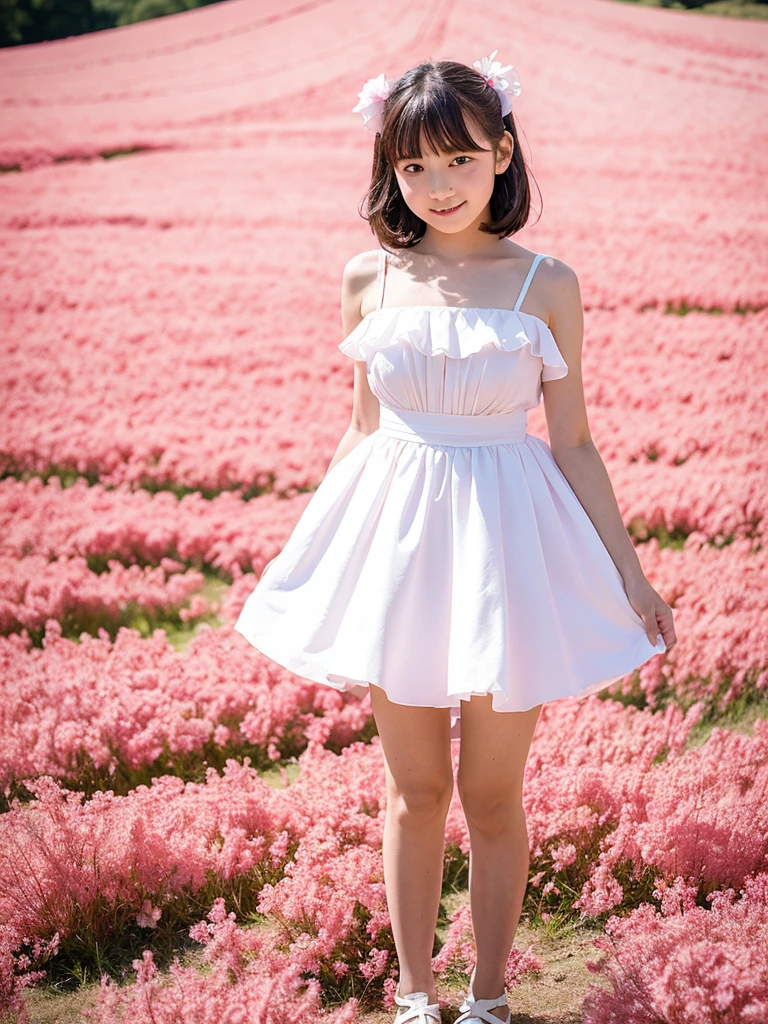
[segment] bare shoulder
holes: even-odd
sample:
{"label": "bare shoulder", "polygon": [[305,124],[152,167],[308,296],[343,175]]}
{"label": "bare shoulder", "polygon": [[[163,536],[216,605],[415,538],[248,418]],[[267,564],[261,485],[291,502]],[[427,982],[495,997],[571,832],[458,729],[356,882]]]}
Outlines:
{"label": "bare shoulder", "polygon": [[570,276],[576,277],[575,271],[566,263],[562,260],[552,255],[542,254],[542,258],[540,262],[540,269],[537,273],[542,273],[550,280],[560,278],[566,278]]}
{"label": "bare shoulder", "polygon": [[578,276],[571,266],[554,256],[544,255],[536,274],[540,277],[540,285],[549,298],[557,301],[558,297],[571,296],[579,291],[579,285]]}
{"label": "bare shoulder", "polygon": [[347,334],[360,322],[368,308],[375,306],[375,298],[370,302],[370,294],[375,287],[378,272],[379,248],[359,253],[351,257],[344,266],[342,276],[341,298],[343,327]]}
{"label": "bare shoulder", "polygon": [[541,275],[539,286],[543,301],[549,312],[548,325],[554,331],[559,327],[571,333],[583,324],[583,311],[579,281],[576,272],[565,262],[553,256],[545,255],[541,261],[537,273]]}
{"label": "bare shoulder", "polygon": [[343,279],[359,283],[370,277],[372,273],[375,278],[378,266],[379,254],[381,250],[377,248],[372,250],[367,250],[356,254],[349,259],[345,265],[343,271]]}
{"label": "bare shoulder", "polygon": [[551,309],[553,316],[562,316],[574,312],[576,307],[582,308],[582,298],[578,275],[572,267],[555,256],[544,256],[541,267],[544,290]]}

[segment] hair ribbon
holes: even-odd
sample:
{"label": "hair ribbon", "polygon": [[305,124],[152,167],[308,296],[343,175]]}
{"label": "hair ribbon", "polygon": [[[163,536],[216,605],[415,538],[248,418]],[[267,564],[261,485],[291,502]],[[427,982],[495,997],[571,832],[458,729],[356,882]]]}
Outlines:
{"label": "hair ribbon", "polygon": [[[501,103],[502,118],[511,112],[512,106],[510,95],[518,96],[521,92],[521,85],[516,71],[512,65],[502,66],[500,61],[494,60],[497,49],[488,56],[473,62],[473,66],[480,72],[488,85],[496,91]],[[380,133],[382,128],[382,116],[384,104],[390,94],[394,83],[382,72],[377,77],[368,79],[358,94],[358,103],[352,108],[352,112],[362,114],[363,126],[371,131]],[[514,72],[511,84],[503,75],[510,71]]]}

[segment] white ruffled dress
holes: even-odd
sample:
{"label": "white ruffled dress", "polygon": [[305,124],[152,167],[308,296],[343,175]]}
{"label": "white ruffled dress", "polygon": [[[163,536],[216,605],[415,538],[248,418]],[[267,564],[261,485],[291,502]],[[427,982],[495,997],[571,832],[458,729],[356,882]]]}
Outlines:
{"label": "white ruffled dress", "polygon": [[568,696],[585,696],[609,685],[667,648],[660,632],[653,646],[624,591],[622,578],[597,531],[544,441],[526,432],[527,412],[542,400],[541,382],[564,377],[569,370],[546,323],[519,309],[542,254],[535,257],[513,309],[430,306],[382,307],[387,256],[380,250],[378,306],[337,346],[348,356],[365,361],[370,388],[380,401],[380,426],[336,463],[322,479],[285,545],[247,599],[234,628],[265,655],[301,677],[362,696],[374,682],[397,704],[451,708],[451,736],[460,737],[460,701],[490,692],[494,711],[515,712]]}

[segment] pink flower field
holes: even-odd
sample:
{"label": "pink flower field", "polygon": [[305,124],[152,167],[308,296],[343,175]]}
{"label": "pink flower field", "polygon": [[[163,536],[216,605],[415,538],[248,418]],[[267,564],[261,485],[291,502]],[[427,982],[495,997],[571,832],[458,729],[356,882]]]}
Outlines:
{"label": "pink flower field", "polygon": [[[505,6],[443,0],[396,0],[385,8],[358,0],[231,0],[190,12],[86,36],[0,50],[0,211],[2,352],[0,450],[0,1020],[12,1024],[64,1019],[107,1024],[350,1024],[391,1020],[398,966],[383,883],[384,764],[369,702],[298,678],[261,655],[231,628],[264,565],[280,550],[326,470],[351,413],[352,363],[338,351],[340,271],[354,253],[378,244],[357,210],[370,174],[371,138],[351,109],[366,77],[397,75],[423,58],[474,60],[496,48],[523,83],[515,111],[534,184],[534,214],[518,241],[567,262],[578,274],[585,306],[584,378],[591,428],[646,574],[674,611],[678,643],[599,696],[543,706],[523,787],[532,860],[520,931],[506,968],[512,1006],[542,1024],[765,1024],[768,1019],[768,352],[768,24],[596,0],[522,0]],[[446,825],[444,898],[433,961],[447,1018],[474,965],[466,825],[456,791]],[[551,949],[576,937],[587,950],[566,1000]],[[49,1017],[51,998],[89,993],[77,1016]],[[529,430],[546,438],[543,405],[529,416]]]}

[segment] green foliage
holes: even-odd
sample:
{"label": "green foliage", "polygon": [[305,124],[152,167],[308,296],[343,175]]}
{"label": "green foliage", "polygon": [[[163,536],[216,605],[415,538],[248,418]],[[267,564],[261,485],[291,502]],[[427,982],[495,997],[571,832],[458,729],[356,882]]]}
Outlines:
{"label": "green foliage", "polygon": [[0,0],[0,46],[34,43],[87,33],[177,13],[209,4],[218,0]]}
{"label": "green foliage", "polygon": [[752,19],[768,19],[768,0],[622,0],[641,6],[684,11],[694,11],[705,14]]}
{"label": "green foliage", "polygon": [[0,45],[6,46],[18,43],[32,43],[92,31],[95,27],[91,0],[0,0]]}
{"label": "green foliage", "polygon": [[[221,1],[217,0],[0,0],[0,47],[51,40],[129,24],[181,12]],[[681,10],[697,10],[709,13],[751,18],[768,18],[768,0],[668,0],[623,0],[641,5]]]}

